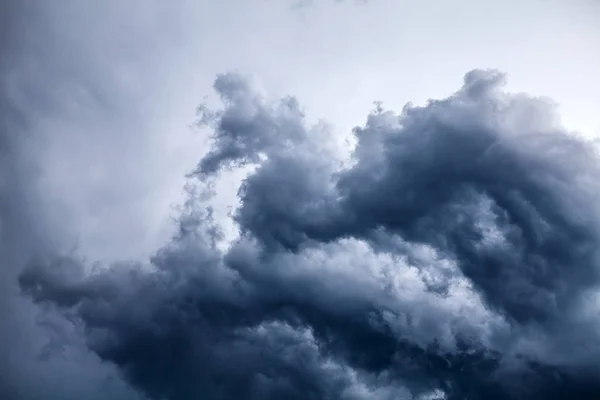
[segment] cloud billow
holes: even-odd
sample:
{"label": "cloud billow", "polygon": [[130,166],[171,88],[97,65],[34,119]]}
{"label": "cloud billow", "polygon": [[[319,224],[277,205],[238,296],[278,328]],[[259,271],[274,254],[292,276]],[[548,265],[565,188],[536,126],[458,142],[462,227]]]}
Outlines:
{"label": "cloud billow", "polygon": [[217,77],[214,87],[224,103],[221,110],[203,110],[202,122],[213,128],[212,147],[193,172],[199,188],[211,187],[224,171],[252,165],[238,192],[240,205],[233,217],[241,234],[224,250],[216,244],[223,236],[205,201],[189,201],[181,216],[179,233],[151,259],[151,265],[117,265],[84,275],[82,264],[70,259],[33,262],[19,277],[22,290],[39,303],[52,304],[83,325],[88,346],[104,360],[118,366],[126,378],[150,398],[181,400],[199,397],[214,399],[527,399],[598,398],[600,347],[598,252],[600,242],[599,161],[596,147],[562,129],[548,100],[503,91],[504,75],[496,71],[475,70],[466,74],[462,88],[446,99],[432,100],[422,107],[408,105],[399,113],[379,109],[370,114],[365,125],[354,130],[356,144],[349,159],[335,146],[326,128],[309,126],[296,99],[268,102],[245,77],[231,73]]}

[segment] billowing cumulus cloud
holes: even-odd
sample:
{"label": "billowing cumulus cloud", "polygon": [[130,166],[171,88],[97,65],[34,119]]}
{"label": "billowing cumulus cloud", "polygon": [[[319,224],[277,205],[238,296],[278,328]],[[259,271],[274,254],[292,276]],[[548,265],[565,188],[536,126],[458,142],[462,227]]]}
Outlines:
{"label": "billowing cumulus cloud", "polygon": [[[353,152],[347,156],[324,126],[308,126],[298,101],[293,98],[271,101],[240,74],[219,75],[213,86],[222,100],[222,109],[201,108],[200,122],[213,130],[211,147],[192,174],[193,187],[205,196],[191,196],[180,216],[178,233],[153,256],[149,264],[113,264],[92,269],[74,257],[36,257],[17,277],[23,294],[45,308],[67,317],[82,333],[87,348],[108,366],[116,366],[126,381],[152,399],[418,399],[596,399],[600,394],[600,292],[599,285],[600,213],[599,160],[596,147],[561,128],[551,101],[503,91],[504,74],[490,70],[475,70],[465,74],[463,86],[451,96],[419,107],[408,104],[398,113],[377,108],[356,131]],[[240,205],[232,216],[240,234],[233,239],[224,233],[210,206],[210,193],[225,173],[242,168],[249,170],[238,191]]]}

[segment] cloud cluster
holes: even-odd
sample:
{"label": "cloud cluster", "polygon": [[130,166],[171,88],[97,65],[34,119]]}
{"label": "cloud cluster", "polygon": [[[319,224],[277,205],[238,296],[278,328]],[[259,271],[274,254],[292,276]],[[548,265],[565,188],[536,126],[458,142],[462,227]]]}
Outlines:
{"label": "cloud cluster", "polygon": [[206,201],[192,196],[181,214],[178,233],[145,265],[113,265],[85,273],[85,264],[71,258],[37,259],[18,277],[22,290],[35,302],[60,311],[83,329],[87,346],[104,361],[117,365],[127,380],[151,399],[375,399],[591,399],[600,396],[599,246],[600,242],[600,164],[596,147],[562,129],[549,100],[503,92],[504,75],[496,71],[473,70],[465,75],[463,86],[451,96],[420,107],[407,104],[400,113],[376,109],[354,133],[356,143],[349,160],[322,126],[308,126],[299,103],[291,97],[271,103],[241,75],[227,74],[217,77],[214,87],[224,104],[221,110],[202,109],[201,122],[213,129],[212,146],[193,173],[197,188],[208,192],[227,170],[251,167],[239,190],[240,205],[233,216],[240,235],[223,249],[224,236]]}

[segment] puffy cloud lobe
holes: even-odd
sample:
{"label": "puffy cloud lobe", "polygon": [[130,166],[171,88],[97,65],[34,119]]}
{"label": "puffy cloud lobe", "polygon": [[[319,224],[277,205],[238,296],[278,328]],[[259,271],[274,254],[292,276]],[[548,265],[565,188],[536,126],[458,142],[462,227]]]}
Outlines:
{"label": "puffy cloud lobe", "polygon": [[208,398],[417,399],[596,398],[600,392],[597,373],[599,356],[598,289],[598,171],[600,164],[594,147],[562,130],[548,101],[502,91],[503,73],[478,70],[467,73],[463,87],[448,99],[431,101],[423,107],[406,106],[400,114],[379,109],[368,116],[365,126],[355,130],[357,142],[348,167],[321,127],[308,127],[298,103],[292,98],[269,104],[244,77],[233,74],[219,76],[214,84],[224,103],[222,111],[203,110],[202,122],[214,127],[213,146],[195,170],[199,186],[210,185],[224,169],[254,165],[239,191],[241,204],[234,217],[241,234],[226,250],[218,250],[219,228],[205,203],[190,201],[181,218],[179,234],[155,255],[150,266],[114,266],[86,276],[76,262],[59,259],[58,264],[34,263],[19,277],[23,289],[38,302],[51,302],[84,324],[89,345],[100,357],[119,366],[130,381],[152,398],[185,399],[201,396]]}

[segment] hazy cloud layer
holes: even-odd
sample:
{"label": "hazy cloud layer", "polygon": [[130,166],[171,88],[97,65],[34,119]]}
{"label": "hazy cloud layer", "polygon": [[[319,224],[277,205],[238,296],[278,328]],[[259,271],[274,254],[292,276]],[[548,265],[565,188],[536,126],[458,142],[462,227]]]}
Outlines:
{"label": "hazy cloud layer", "polygon": [[[155,254],[149,265],[115,264],[85,273],[86,264],[72,257],[37,257],[18,277],[23,292],[36,303],[67,316],[82,331],[87,347],[105,362],[118,367],[126,381],[152,399],[433,399],[595,399],[600,395],[599,248],[599,160],[595,146],[566,132],[557,122],[553,106],[548,100],[503,92],[504,75],[496,71],[475,70],[465,74],[463,86],[451,96],[420,107],[407,105],[400,113],[376,109],[355,132],[356,144],[349,159],[323,126],[307,126],[300,104],[292,98],[271,102],[240,74],[219,75],[214,86],[224,105],[216,111],[202,107],[200,122],[214,130],[211,150],[199,161],[175,237]],[[233,217],[241,234],[224,249],[225,237],[209,206],[213,186],[227,170],[251,167],[239,190],[240,205]]]}

